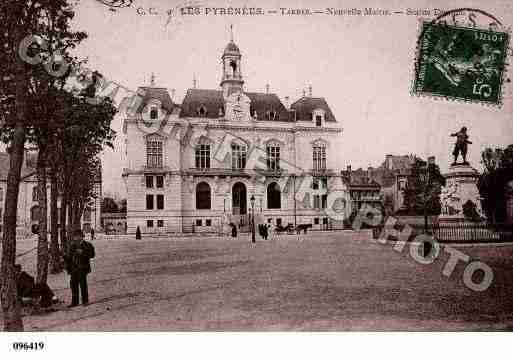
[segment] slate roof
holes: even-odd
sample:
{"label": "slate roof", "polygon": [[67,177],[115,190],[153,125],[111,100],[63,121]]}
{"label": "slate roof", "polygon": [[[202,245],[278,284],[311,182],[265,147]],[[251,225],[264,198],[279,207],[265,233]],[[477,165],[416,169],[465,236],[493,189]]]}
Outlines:
{"label": "slate roof", "polygon": [[342,176],[348,180],[350,187],[362,187],[379,189],[382,186],[372,178],[373,173],[366,170],[359,169],[354,171],[341,171]]}
{"label": "slate roof", "polygon": [[141,113],[144,108],[148,103],[151,99],[155,99],[159,100],[162,104],[162,108],[171,113],[176,105],[173,102],[171,98],[167,89],[166,88],[148,87],[139,87],[136,93],[142,93],[139,91],[144,91],[145,95],[143,96],[143,100],[140,107],[137,110],[138,113]]}
{"label": "slate roof", "polygon": [[182,102],[181,108],[180,117],[200,117],[197,112],[200,107],[204,106],[206,110],[206,118],[219,118],[219,110],[222,109],[224,114],[224,101],[222,91],[218,90],[204,89],[188,89],[186,94]]}
{"label": "slate roof", "polygon": [[326,113],[325,122],[337,122],[332,112],[325,99],[323,98],[308,97],[304,96],[295,102],[291,105],[291,109],[296,110],[296,121],[312,121],[311,114],[313,110],[318,109],[323,109]]}
{"label": "slate roof", "polygon": [[[201,89],[189,89],[182,103],[180,117],[199,117],[198,112],[201,106],[204,106],[207,112],[205,118],[219,118],[219,110],[222,109],[224,114],[224,98],[221,90]],[[276,94],[249,92],[243,93],[251,100],[251,106],[250,110],[252,115],[256,111],[258,120],[267,120],[266,112],[270,111],[275,111],[278,117],[276,121],[293,121],[291,114],[287,110]]]}

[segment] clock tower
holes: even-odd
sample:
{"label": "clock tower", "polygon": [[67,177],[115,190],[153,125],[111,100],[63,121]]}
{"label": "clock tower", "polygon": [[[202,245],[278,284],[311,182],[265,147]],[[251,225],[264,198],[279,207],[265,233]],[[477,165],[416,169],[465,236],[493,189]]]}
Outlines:
{"label": "clock tower", "polygon": [[226,47],[221,58],[222,66],[222,77],[220,85],[223,93],[223,96],[226,100],[232,93],[242,93],[244,81],[243,82],[241,71],[241,54],[238,47],[233,40],[233,30],[231,25],[231,37],[230,41]]}

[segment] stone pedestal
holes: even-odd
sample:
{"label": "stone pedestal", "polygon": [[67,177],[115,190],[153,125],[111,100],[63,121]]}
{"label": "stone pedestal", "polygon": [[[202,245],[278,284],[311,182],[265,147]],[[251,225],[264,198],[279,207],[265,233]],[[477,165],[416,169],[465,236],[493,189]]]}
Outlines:
{"label": "stone pedestal", "polygon": [[477,213],[482,217],[484,217],[481,204],[481,199],[477,185],[479,175],[477,171],[468,164],[454,164],[451,165],[448,173],[444,174],[446,181],[446,186],[442,189],[441,198],[442,211],[441,218],[464,218],[463,209],[463,205],[470,200],[475,204]]}

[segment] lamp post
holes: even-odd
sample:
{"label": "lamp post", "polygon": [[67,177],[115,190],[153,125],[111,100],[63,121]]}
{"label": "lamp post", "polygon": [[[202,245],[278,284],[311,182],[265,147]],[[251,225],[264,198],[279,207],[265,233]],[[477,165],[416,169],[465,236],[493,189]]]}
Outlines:
{"label": "lamp post", "polygon": [[254,243],[256,242],[255,235],[255,225],[254,214],[254,210],[255,198],[253,194],[250,199],[252,210],[252,221],[251,225],[252,237],[252,242]]}

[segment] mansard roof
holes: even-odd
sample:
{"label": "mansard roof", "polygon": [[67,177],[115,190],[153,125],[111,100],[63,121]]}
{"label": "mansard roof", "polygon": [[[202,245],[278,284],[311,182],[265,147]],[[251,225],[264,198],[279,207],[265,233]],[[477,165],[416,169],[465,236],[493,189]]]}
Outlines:
{"label": "mansard roof", "polygon": [[291,109],[296,110],[296,121],[312,121],[311,113],[316,109],[320,109],[324,110],[326,114],[325,121],[328,122],[337,122],[329,106],[324,98],[320,98],[308,97],[304,96],[295,102],[291,105]]}
{"label": "mansard roof", "polygon": [[[206,111],[205,118],[219,118],[219,110],[222,109],[224,113],[224,100],[222,90],[198,89],[189,89],[182,103],[180,117],[199,117],[198,110],[203,106]],[[274,111],[278,116],[277,121],[292,121],[292,117],[276,94],[249,92],[243,93],[251,99],[251,109],[250,109],[252,116],[256,110],[258,120],[267,120],[267,111]]]}
{"label": "mansard roof", "polygon": [[206,115],[203,117],[212,118],[219,118],[219,111],[221,108],[224,114],[224,101],[222,91],[207,89],[188,89],[185,97],[182,102],[181,108],[180,117],[199,117],[198,110],[203,106],[206,111]]}
{"label": "mansard roof", "polygon": [[148,87],[139,87],[137,93],[144,93],[143,100],[141,104],[137,110],[138,113],[141,113],[144,108],[149,102],[150,100],[155,99],[160,101],[162,105],[162,108],[171,113],[176,105],[173,102],[171,98],[167,89],[166,88]]}

